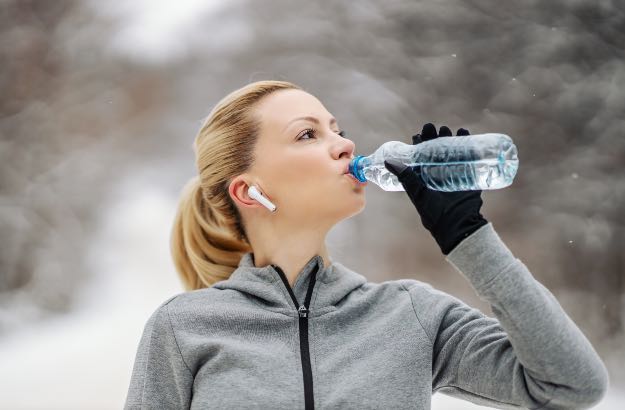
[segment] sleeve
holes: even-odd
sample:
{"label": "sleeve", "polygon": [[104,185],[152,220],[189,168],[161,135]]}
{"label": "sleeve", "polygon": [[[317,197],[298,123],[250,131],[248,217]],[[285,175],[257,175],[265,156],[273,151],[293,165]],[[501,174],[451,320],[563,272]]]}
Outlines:
{"label": "sleeve", "polygon": [[433,393],[438,392],[479,404],[497,408],[562,409],[586,409],[599,402],[607,391],[609,380],[606,367],[586,337],[564,311],[551,292],[535,280],[525,265],[515,257],[502,241],[489,222],[461,242],[445,259],[468,280],[480,299],[489,303],[497,319],[487,316],[452,296],[422,283],[409,289],[418,319],[431,341],[433,350],[432,373]]}
{"label": "sleeve", "polygon": [[145,409],[166,408],[187,409],[191,407],[192,389],[194,378],[186,364],[179,348],[171,322],[168,304],[177,296],[173,297],[162,303],[150,317],[144,327],[137,351],[124,409]]}

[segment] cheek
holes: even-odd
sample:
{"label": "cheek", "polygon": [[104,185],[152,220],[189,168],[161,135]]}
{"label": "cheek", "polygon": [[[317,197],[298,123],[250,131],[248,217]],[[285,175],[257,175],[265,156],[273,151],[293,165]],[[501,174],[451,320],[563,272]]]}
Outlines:
{"label": "cheek", "polygon": [[338,173],[332,173],[330,170],[328,154],[320,154],[315,151],[309,150],[306,155],[302,154],[285,156],[277,160],[271,166],[270,171],[273,180],[279,181],[284,188],[303,187],[313,188],[316,186],[321,186],[331,182],[333,176],[338,178]]}

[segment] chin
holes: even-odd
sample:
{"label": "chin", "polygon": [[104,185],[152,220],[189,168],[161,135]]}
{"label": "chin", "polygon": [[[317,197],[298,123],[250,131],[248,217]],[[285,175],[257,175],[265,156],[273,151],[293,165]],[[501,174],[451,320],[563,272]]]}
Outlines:
{"label": "chin", "polygon": [[347,215],[343,218],[348,218],[356,215],[363,211],[366,205],[365,195],[363,195],[357,200],[352,202],[352,206],[348,209],[347,209],[345,213]]}

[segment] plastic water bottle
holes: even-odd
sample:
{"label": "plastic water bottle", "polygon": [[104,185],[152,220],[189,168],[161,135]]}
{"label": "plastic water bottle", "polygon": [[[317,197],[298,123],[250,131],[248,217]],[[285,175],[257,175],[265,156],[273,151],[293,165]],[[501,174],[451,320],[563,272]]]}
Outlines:
{"label": "plastic water bottle", "polygon": [[503,188],[511,184],[516,174],[519,162],[516,147],[509,136],[497,132],[463,136],[440,137],[413,145],[397,141],[389,141],[380,146],[374,153],[368,156],[357,155],[350,163],[349,172],[361,182],[372,181],[386,191],[404,191],[403,187],[396,176],[384,166],[384,159],[395,159],[409,166],[420,166],[420,174],[424,183],[428,188],[439,191],[491,190]]}

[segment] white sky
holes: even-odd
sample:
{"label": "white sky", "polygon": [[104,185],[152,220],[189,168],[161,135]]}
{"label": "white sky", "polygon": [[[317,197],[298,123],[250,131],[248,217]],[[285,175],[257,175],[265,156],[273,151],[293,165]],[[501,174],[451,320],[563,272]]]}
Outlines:
{"label": "white sky", "polygon": [[109,39],[108,46],[117,52],[124,54],[128,57],[154,63],[161,63],[183,57],[189,50],[189,43],[193,40],[194,30],[203,18],[226,3],[225,1],[211,0],[176,0],[172,1],[160,0],[106,1],[92,0],[91,5],[96,12],[119,23],[115,35]]}

